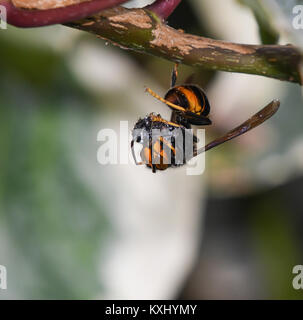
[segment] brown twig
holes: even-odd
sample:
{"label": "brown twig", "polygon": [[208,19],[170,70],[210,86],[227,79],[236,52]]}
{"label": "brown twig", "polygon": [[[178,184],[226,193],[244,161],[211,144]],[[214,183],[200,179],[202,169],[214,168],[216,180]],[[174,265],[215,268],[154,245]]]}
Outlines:
{"label": "brown twig", "polygon": [[302,57],[299,49],[291,45],[252,45],[238,44],[206,38],[184,33],[182,31],[173,29],[161,21],[158,16],[149,10],[137,9],[128,9],[121,7],[116,7],[102,12],[82,20],[71,22],[68,26],[92,33],[123,48],[129,49],[158,56],[172,61],[194,66],[200,66],[208,69],[259,75],[292,82],[301,83],[299,72],[299,67]]}
{"label": "brown twig", "polygon": [[126,0],[65,0],[73,3],[80,2],[80,3],[60,8],[41,10],[28,10],[18,9],[8,0],[0,0],[0,4],[6,6],[8,22],[16,26],[29,27],[40,26],[64,22],[80,18],[80,20],[66,23],[68,26],[90,32],[121,47],[155,55],[173,61],[195,66],[200,66],[208,69],[260,75],[301,84],[299,69],[302,59],[300,49],[290,45],[285,46],[279,45],[249,45],[232,43],[191,35],[169,27],[162,20],[174,10],[181,0],[158,0],[153,4],[144,9],[126,9],[122,7],[117,7],[102,11],[88,18],[83,18],[96,11],[124,2]]}

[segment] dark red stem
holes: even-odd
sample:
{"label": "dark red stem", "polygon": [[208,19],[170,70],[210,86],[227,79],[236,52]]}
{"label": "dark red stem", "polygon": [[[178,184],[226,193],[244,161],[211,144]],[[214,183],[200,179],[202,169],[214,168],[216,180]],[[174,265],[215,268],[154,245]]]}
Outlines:
{"label": "dark red stem", "polygon": [[128,1],[126,0],[94,0],[64,7],[60,8],[51,9],[45,10],[29,10],[16,8],[9,0],[0,0],[0,5],[6,6],[7,12],[7,22],[12,25],[19,27],[38,27],[50,25],[54,24],[65,23],[76,20],[81,19],[100,11],[106,9],[116,6]]}
{"label": "dark red stem", "polygon": [[154,3],[144,8],[156,13],[159,17],[160,17],[163,19],[167,19],[172,13],[182,0],[156,0]]}

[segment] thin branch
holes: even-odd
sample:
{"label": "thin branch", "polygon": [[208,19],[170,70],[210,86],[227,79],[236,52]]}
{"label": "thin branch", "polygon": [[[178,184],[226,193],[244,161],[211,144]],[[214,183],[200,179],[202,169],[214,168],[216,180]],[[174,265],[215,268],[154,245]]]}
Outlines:
{"label": "thin branch", "polygon": [[130,49],[164,58],[172,61],[194,66],[199,66],[207,69],[254,74],[292,82],[301,83],[299,72],[299,67],[302,57],[299,49],[291,45],[248,45],[231,43],[197,36],[185,33],[179,30],[176,30],[164,24],[156,14],[148,10],[140,9],[128,9],[121,7],[111,8],[88,18],[66,24],[71,27],[86,31],[97,35],[97,36],[123,48]]}
{"label": "thin branch", "polygon": [[157,0],[152,4],[150,5],[145,7],[145,9],[147,9],[155,13],[160,17],[163,19],[167,19],[172,13],[180,3],[183,0]]}
{"label": "thin branch", "polygon": [[[126,1],[127,0],[67,0],[71,3],[80,3],[63,7],[43,10],[26,10],[14,7],[10,0],[0,0],[0,4],[6,6],[8,23],[21,27],[35,27],[67,22],[73,20],[65,25],[93,33],[121,47],[155,55],[173,61],[195,66],[200,66],[208,69],[261,75],[282,80],[301,83],[299,68],[302,58],[301,53],[298,48],[290,45],[284,46],[272,45],[268,46],[235,44],[191,35],[171,28],[162,22],[160,18],[165,18],[174,10],[181,0],[159,0],[144,9],[127,9],[120,7],[113,8],[100,12],[89,18],[85,18],[93,13]],[[77,21],[74,19],[83,19]]]}
{"label": "thin branch", "polygon": [[87,1],[76,4],[63,7],[43,10],[29,10],[21,9],[16,7],[8,0],[0,0],[0,5],[6,6],[7,14],[7,22],[12,25],[25,28],[28,27],[38,27],[56,24],[60,23],[64,23],[75,20],[84,18],[102,10],[113,7],[122,3],[126,2],[128,0],[97,0]]}

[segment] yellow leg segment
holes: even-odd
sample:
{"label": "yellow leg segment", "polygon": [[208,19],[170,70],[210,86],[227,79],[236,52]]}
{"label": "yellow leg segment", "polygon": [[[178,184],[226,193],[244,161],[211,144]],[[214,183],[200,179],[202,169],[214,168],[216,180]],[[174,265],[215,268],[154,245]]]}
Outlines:
{"label": "yellow leg segment", "polygon": [[164,99],[154,92],[149,88],[146,88],[146,91],[151,95],[160,101],[166,104],[174,109],[185,112],[185,109],[168,101]]}

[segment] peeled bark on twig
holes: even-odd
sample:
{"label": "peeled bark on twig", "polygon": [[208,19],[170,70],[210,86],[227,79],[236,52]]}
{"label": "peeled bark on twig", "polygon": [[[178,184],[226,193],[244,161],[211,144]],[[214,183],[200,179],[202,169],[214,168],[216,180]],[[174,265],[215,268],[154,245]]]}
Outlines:
{"label": "peeled bark on twig", "polygon": [[268,77],[297,83],[301,83],[299,72],[299,67],[302,57],[299,49],[291,45],[252,45],[238,44],[201,37],[185,33],[180,30],[176,30],[163,23],[156,14],[150,11],[142,9],[128,9],[121,7],[117,7],[100,12],[94,16],[66,24],[67,26],[92,33],[103,39],[123,48],[129,49],[162,57],[169,60],[194,66],[199,66],[208,69],[259,75]]}
{"label": "peeled bark on twig", "polygon": [[[112,8],[101,12],[90,17],[84,18],[100,9],[104,9],[125,1],[126,0],[62,0],[66,3],[73,4],[59,8],[46,9],[45,4],[52,7],[60,3],[56,0],[45,0],[43,10],[30,10],[18,9],[8,0],[0,0],[0,4],[7,8],[8,23],[22,27],[35,27],[59,23],[64,23],[68,26],[92,33],[123,48],[130,49],[164,58],[169,60],[194,66],[200,66],[207,69],[260,75],[301,84],[302,80],[299,71],[302,64],[302,55],[299,49],[291,45],[249,45],[232,43],[191,35],[167,26],[161,19],[170,14],[180,2],[180,0],[159,0],[144,9],[128,9],[121,7]],[[40,1],[30,0],[27,5],[37,5]],[[13,0],[21,5],[27,1],[21,0]],[[66,22],[75,19],[83,19],[67,23]]]}

